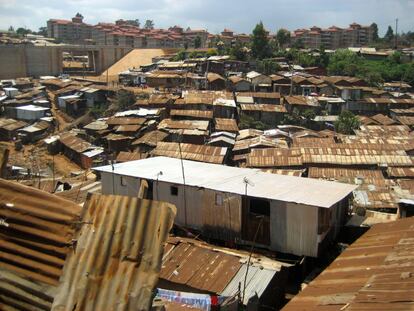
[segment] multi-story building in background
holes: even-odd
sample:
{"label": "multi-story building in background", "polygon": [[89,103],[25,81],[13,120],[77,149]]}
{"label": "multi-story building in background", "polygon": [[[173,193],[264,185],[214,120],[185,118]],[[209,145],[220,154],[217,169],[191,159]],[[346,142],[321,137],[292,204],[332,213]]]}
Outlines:
{"label": "multi-story building in background", "polygon": [[91,37],[92,25],[87,24],[83,22],[83,16],[78,12],[75,17],[72,18],[72,20],[50,19],[47,23],[48,33],[48,37],[54,38],[66,43],[81,44],[85,43],[85,39],[90,39]]}
{"label": "multi-story building in background", "polygon": [[328,49],[334,49],[350,47],[359,47],[369,45],[373,40],[374,30],[372,26],[362,26],[356,23],[352,23],[348,28],[341,28],[336,26],[332,26],[326,29],[314,26],[309,29],[298,29],[293,32],[291,37],[292,43],[301,43],[306,48],[318,49],[322,46]]}

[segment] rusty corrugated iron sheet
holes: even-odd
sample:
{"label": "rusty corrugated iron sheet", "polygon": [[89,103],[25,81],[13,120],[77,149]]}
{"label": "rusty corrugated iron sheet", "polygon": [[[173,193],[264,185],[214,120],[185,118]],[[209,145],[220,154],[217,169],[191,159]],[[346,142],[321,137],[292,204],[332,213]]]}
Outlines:
{"label": "rusty corrugated iron sheet", "polygon": [[0,147],[0,177],[4,177],[6,173],[6,169],[9,155],[9,149],[8,149],[4,147]]}
{"label": "rusty corrugated iron sheet", "polygon": [[129,152],[121,151],[116,158],[116,162],[119,163],[137,160],[139,160],[147,157],[147,154],[136,152]]}
{"label": "rusty corrugated iron sheet", "polygon": [[156,285],[161,265],[164,244],[171,229],[176,212],[176,207],[168,203],[145,200],[141,200],[137,198],[121,196],[106,196],[91,194],[85,204],[85,214],[76,247],[76,251],[70,254],[65,265],[61,282],[54,300],[52,310],[66,311],[87,310],[149,310],[152,300],[152,293]]}
{"label": "rusty corrugated iron sheet", "polygon": [[399,123],[389,117],[385,115],[381,114],[378,114],[371,117],[371,119],[375,121],[379,124],[384,125],[395,125]]}
{"label": "rusty corrugated iron sheet", "polygon": [[266,149],[252,149],[250,153],[247,158],[246,167],[264,168],[287,167],[292,167],[302,166],[302,159],[301,154],[299,149],[268,148]]}
{"label": "rusty corrugated iron sheet", "polygon": [[132,145],[136,145],[143,144],[154,147],[158,144],[157,143],[162,141],[167,138],[169,134],[165,132],[157,130],[155,130],[150,132],[146,133],[141,137],[132,142]]}
{"label": "rusty corrugated iron sheet", "polygon": [[159,129],[191,129],[204,130],[204,131],[208,130],[209,125],[209,121],[193,120],[178,120],[164,119],[159,123],[158,128]]}
{"label": "rusty corrugated iron sheet", "polygon": [[74,135],[69,133],[70,134],[62,135],[59,140],[63,145],[72,150],[73,150],[78,153],[82,153],[91,148],[92,144]]}
{"label": "rusty corrugated iron sheet", "polygon": [[188,160],[211,163],[219,164],[223,164],[228,150],[226,147],[218,147],[206,145],[197,145],[193,144],[181,143],[180,147],[178,143],[170,142],[159,142],[156,147],[151,153],[152,155],[157,156],[165,156],[173,158],[182,158]]}
{"label": "rusty corrugated iron sheet", "polygon": [[197,110],[177,109],[172,109],[170,113],[171,116],[178,117],[189,117],[199,119],[212,119],[213,117],[213,111],[205,110]]}
{"label": "rusty corrugated iron sheet", "polygon": [[414,178],[414,167],[389,167],[387,170],[387,174],[389,177],[400,178]]}
{"label": "rusty corrugated iron sheet", "polygon": [[374,185],[380,188],[385,188],[388,184],[386,179],[385,179],[381,170],[356,169],[344,168],[336,168],[314,167],[310,167],[308,173],[308,178],[315,178],[322,179],[331,180],[353,184],[370,185]]}
{"label": "rusty corrugated iron sheet", "polygon": [[281,105],[265,104],[241,104],[240,106],[242,111],[259,111],[263,112],[280,113],[287,113],[287,111],[285,107]]}
{"label": "rusty corrugated iron sheet", "polygon": [[235,133],[239,131],[239,129],[236,120],[232,119],[230,119],[216,118],[214,122],[215,122],[215,130],[218,131],[222,131],[233,132]]}
{"label": "rusty corrugated iron sheet", "polygon": [[82,209],[79,205],[37,189],[12,182],[0,179],[0,310],[50,310],[52,304],[54,293],[59,282],[66,256],[73,251],[75,234],[81,218]]}
{"label": "rusty corrugated iron sheet", "polygon": [[414,218],[407,218],[393,222],[375,225],[347,249],[326,269],[288,304],[282,310],[286,311],[309,310],[309,311],[342,310],[350,311],[361,310],[413,310],[414,300],[413,290],[414,244]]}
{"label": "rusty corrugated iron sheet", "polygon": [[145,123],[147,119],[143,118],[136,118],[118,117],[112,117],[106,120],[106,122],[107,124],[112,126],[121,125],[141,125]]}

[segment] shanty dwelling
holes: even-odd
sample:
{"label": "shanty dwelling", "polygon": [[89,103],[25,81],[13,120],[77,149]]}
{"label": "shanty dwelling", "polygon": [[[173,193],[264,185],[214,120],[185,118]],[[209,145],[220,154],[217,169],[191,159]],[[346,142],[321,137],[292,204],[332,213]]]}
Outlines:
{"label": "shanty dwelling", "polygon": [[291,265],[284,263],[253,253],[250,262],[249,268],[247,268],[249,253],[245,252],[216,246],[192,239],[175,237],[170,237],[165,247],[158,284],[157,297],[163,300],[178,302],[185,306],[196,307],[195,301],[186,298],[196,294],[198,298],[203,299],[208,307],[213,311],[214,305],[210,303],[216,300],[221,309],[228,306],[228,301],[237,303],[239,299],[242,305],[246,306],[248,310],[256,310],[262,306],[272,306],[277,308],[283,303],[288,271]]}
{"label": "shanty dwelling", "polygon": [[23,121],[19,121],[12,119],[8,119],[0,118],[0,140],[3,140],[8,141],[18,136],[18,130],[27,126],[29,125],[25,122]]}
{"label": "shanty dwelling", "polygon": [[211,72],[207,74],[207,88],[210,90],[221,90],[225,89],[225,79],[220,75],[215,73],[211,73]]}
{"label": "shanty dwelling", "polygon": [[13,98],[19,94],[19,90],[17,88],[11,87],[6,87],[4,88],[3,89],[3,90],[5,93],[7,97],[12,98]]}
{"label": "shanty dwelling", "polygon": [[103,148],[94,146],[88,142],[74,135],[70,134],[67,134],[59,138],[63,154],[69,159],[77,164],[83,168],[88,168],[92,167],[94,160],[98,157],[103,154],[104,151]]}
{"label": "shanty dwelling", "polygon": [[[48,115],[51,109],[43,107],[34,105],[26,105],[24,106],[20,106],[8,109],[8,114],[12,113],[13,117],[19,120],[30,121],[35,121],[40,119]],[[13,110],[15,111],[10,111]]]}
{"label": "shanty dwelling", "polygon": [[136,197],[141,186],[148,185],[147,195],[161,201],[169,202],[177,206],[176,224],[199,231],[205,236],[233,243],[244,244],[251,244],[278,252],[316,257],[320,254],[325,246],[336,237],[348,211],[350,195],[356,187],[352,185],[288,176],[265,173],[259,170],[216,165],[159,156],[142,160],[94,168],[102,177],[102,193],[132,196]]}
{"label": "shanty dwelling", "polygon": [[254,71],[252,71],[246,74],[246,79],[252,84],[254,91],[259,90],[260,85],[269,85],[271,88],[272,83],[272,79],[270,77]]}
{"label": "shanty dwelling", "polygon": [[317,97],[320,107],[321,105],[322,110],[326,110],[327,111],[329,115],[338,115],[341,113],[346,102],[341,98],[339,97],[333,97],[319,96],[321,97]]}
{"label": "shanty dwelling", "polygon": [[18,130],[18,135],[19,137],[22,141],[22,143],[33,143],[43,138],[46,136],[48,131],[51,127],[50,123],[45,121],[40,121],[25,127]]}
{"label": "shanty dwelling", "polygon": [[97,104],[105,102],[106,100],[105,91],[94,88],[89,87],[85,87],[80,90],[85,95],[83,95],[86,100],[86,107],[91,108]]}
{"label": "shanty dwelling", "polygon": [[169,134],[163,131],[155,130],[146,133],[142,136],[132,142],[131,145],[134,150],[140,153],[147,153],[151,151],[157,146],[158,142],[160,142],[164,141],[168,138]]}
{"label": "shanty dwelling", "polygon": [[227,85],[227,89],[233,92],[245,92],[250,91],[252,86],[251,82],[250,82],[243,78],[238,76],[232,76],[228,78]]}
{"label": "shanty dwelling", "polygon": [[116,153],[122,151],[129,151],[130,149],[131,143],[133,139],[134,141],[134,137],[129,136],[125,136],[121,134],[116,134],[112,133],[106,136],[105,137],[105,138],[107,142],[108,149],[110,152],[114,152]]}
{"label": "shanty dwelling", "polygon": [[58,105],[59,109],[65,112],[70,115],[75,116],[80,114],[85,111],[86,107],[86,101],[79,95],[69,95],[67,96],[62,96],[58,98]]}
{"label": "shanty dwelling", "polygon": [[263,122],[270,125],[276,125],[280,124],[284,117],[287,112],[286,108],[282,105],[262,104],[240,104],[241,115],[246,115],[252,117],[254,120]]}
{"label": "shanty dwelling", "polygon": [[236,103],[234,99],[222,98],[218,98],[214,100],[213,105],[213,114],[214,118],[218,118],[235,119],[237,116],[237,108]]}

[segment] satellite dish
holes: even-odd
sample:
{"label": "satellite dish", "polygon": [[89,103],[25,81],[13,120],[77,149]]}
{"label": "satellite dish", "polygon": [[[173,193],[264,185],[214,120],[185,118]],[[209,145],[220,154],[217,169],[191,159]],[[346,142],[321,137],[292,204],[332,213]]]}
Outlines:
{"label": "satellite dish", "polygon": [[255,186],[253,182],[251,181],[246,177],[244,177],[243,180],[243,182],[247,185],[254,187]]}

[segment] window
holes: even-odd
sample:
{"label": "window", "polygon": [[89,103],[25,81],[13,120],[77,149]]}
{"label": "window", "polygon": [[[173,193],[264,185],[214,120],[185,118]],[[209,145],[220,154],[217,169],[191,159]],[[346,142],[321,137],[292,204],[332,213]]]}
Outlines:
{"label": "window", "polygon": [[121,176],[121,186],[127,186],[127,181],[125,176]]}
{"label": "window", "polygon": [[216,194],[215,197],[215,204],[218,206],[222,206],[223,204],[223,198],[221,194]]}
{"label": "window", "polygon": [[170,194],[173,196],[178,196],[178,187],[175,186],[171,186],[170,189]]}
{"label": "window", "polygon": [[250,199],[250,208],[249,210],[251,214],[257,215],[270,216],[270,202],[266,200],[258,199],[252,199],[254,198]]}

